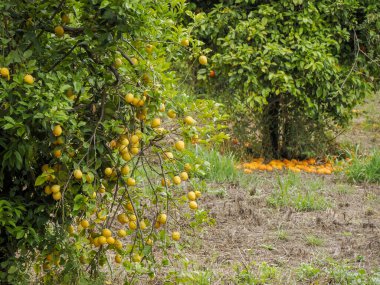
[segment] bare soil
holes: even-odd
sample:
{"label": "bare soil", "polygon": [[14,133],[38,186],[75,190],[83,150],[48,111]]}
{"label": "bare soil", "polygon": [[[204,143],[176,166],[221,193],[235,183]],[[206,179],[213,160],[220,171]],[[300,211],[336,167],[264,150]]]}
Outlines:
{"label": "bare soil", "polygon": [[[275,265],[289,272],[289,281],[293,279],[291,270],[303,263],[308,263],[329,258],[337,260],[350,260],[356,262],[355,267],[371,270],[380,268],[380,187],[375,185],[344,185],[330,177],[331,190],[325,194],[333,206],[324,211],[298,212],[291,208],[285,208],[275,209],[267,206],[266,199],[271,191],[270,187],[249,191],[232,185],[226,188],[227,192],[225,198],[217,195],[207,195],[203,198],[202,206],[210,211],[210,215],[216,220],[216,225],[205,230],[200,237],[201,242],[195,241],[188,253],[190,259],[197,260],[203,269],[210,270],[221,279],[211,284],[223,284],[231,282],[230,277],[236,274],[233,265],[239,264],[245,268],[253,262],[266,262],[271,265]],[[306,237],[311,235],[316,236],[324,242],[319,246],[307,244]],[[349,188],[348,193],[340,193],[334,188],[339,183],[338,189]],[[280,234],[286,232],[285,238]],[[283,284],[287,284],[287,280],[283,280]]]}

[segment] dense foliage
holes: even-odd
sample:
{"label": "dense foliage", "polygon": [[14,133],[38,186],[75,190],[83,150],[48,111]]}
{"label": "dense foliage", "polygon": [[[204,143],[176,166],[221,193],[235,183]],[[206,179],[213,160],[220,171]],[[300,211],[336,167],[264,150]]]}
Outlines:
{"label": "dense foliage", "polygon": [[278,156],[311,155],[310,151],[317,151],[319,147],[324,147],[324,138],[328,131],[344,125],[352,118],[352,108],[360,102],[379,80],[380,6],[379,1],[333,1],[329,0],[321,1],[286,0],[278,1],[257,1],[228,0],[224,1],[191,1],[194,14],[189,14],[193,21],[195,35],[210,48],[211,59],[208,69],[198,70],[197,77],[199,84],[198,92],[211,94],[224,102],[232,103],[230,111],[235,119],[235,132],[253,143],[259,139],[267,156]]}
{"label": "dense foliage", "polygon": [[[185,163],[189,160],[196,161],[187,144],[223,140],[225,136],[207,122],[207,115],[220,117],[217,105],[207,101],[188,103],[187,96],[180,92],[176,72],[180,67],[171,68],[171,62],[179,62],[190,54],[196,59],[202,51],[195,42],[189,47],[188,31],[176,23],[185,8],[184,1],[158,1],[148,0],[120,1],[116,0],[56,1],[5,1],[0,2],[0,66],[1,70],[0,89],[0,281],[29,284],[32,275],[34,280],[53,284],[73,284],[86,278],[86,272],[99,273],[99,266],[112,263],[122,263],[126,271],[126,283],[143,274],[153,277],[157,267],[169,264],[167,248],[180,239],[180,229],[187,224],[182,222],[184,215],[192,221],[191,226],[201,223],[205,213],[197,210],[201,184],[190,182],[198,173],[202,174],[201,166]],[[197,128],[196,121],[187,112],[195,112],[206,108],[208,112],[199,117],[202,125]],[[152,248],[161,253],[156,261]]]}

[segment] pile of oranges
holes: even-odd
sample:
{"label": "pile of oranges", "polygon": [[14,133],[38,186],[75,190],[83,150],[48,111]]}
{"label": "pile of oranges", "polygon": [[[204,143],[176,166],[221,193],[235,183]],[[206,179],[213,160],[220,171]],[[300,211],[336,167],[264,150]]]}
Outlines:
{"label": "pile of oranges", "polygon": [[255,158],[250,162],[244,163],[237,168],[241,168],[245,171],[243,172],[248,174],[254,171],[271,171],[288,169],[289,170],[297,173],[303,171],[303,172],[319,174],[331,174],[334,170],[333,165],[330,161],[324,162],[317,162],[315,158],[311,158],[304,160],[299,160],[293,159],[289,160],[287,159],[277,160],[273,160],[268,163],[264,163],[264,158]]}

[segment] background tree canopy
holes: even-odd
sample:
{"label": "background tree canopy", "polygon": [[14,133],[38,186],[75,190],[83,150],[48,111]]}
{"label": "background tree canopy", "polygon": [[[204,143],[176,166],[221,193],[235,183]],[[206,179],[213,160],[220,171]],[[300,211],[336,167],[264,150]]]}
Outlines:
{"label": "background tree canopy", "polygon": [[[326,131],[346,124],[352,117],[352,110],[373,88],[379,81],[379,55],[380,5],[377,1],[257,1],[221,1],[217,4],[212,1],[191,1],[194,14],[189,15],[194,19],[194,33],[210,47],[211,65],[208,71],[199,69],[196,78],[200,81],[198,93],[208,93],[222,101],[233,103],[230,112],[234,114],[236,135],[244,136],[253,143],[259,140],[266,156],[283,156],[288,157],[309,155],[322,150],[311,146],[325,147]],[[208,78],[210,69],[216,71],[217,79],[211,80],[206,85],[204,81]]]}

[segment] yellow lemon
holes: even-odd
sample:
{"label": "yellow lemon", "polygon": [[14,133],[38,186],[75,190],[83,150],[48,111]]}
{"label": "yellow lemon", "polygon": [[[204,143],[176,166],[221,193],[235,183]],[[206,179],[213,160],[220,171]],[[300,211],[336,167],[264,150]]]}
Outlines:
{"label": "yellow lemon", "polygon": [[174,231],[172,234],[172,238],[175,242],[176,241],[180,240],[180,233],[178,231]]}

